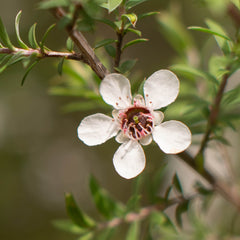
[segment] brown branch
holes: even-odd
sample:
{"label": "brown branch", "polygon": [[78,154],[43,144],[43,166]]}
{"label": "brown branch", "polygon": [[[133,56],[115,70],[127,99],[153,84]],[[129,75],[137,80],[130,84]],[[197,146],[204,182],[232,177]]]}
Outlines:
{"label": "brown branch", "polygon": [[215,98],[212,107],[211,105],[211,110],[208,118],[207,129],[205,134],[201,143],[201,147],[200,147],[199,151],[196,156],[195,159],[203,153],[208,142],[213,129],[215,127],[219,113],[221,100],[222,100],[223,94],[228,81],[229,75],[230,74],[225,74],[219,87],[217,94]]}
{"label": "brown branch", "polygon": [[231,3],[228,5],[227,12],[234,22],[237,27],[239,27],[240,25],[240,12],[238,8],[232,3]]}
{"label": "brown branch", "polygon": [[0,54],[9,54],[14,55],[20,53],[21,53],[22,56],[26,56],[27,57],[33,55],[34,53],[36,57],[40,59],[43,58],[49,58],[53,57],[58,58],[64,58],[74,60],[82,61],[83,59],[83,58],[82,54],[72,53],[65,52],[47,51],[42,52],[41,49],[30,49],[32,48],[26,49],[14,48],[14,50],[12,50],[8,48],[0,48]]}
{"label": "brown branch", "polygon": [[207,170],[203,168],[200,172],[198,169],[195,158],[192,157],[187,151],[180,153],[177,156],[179,157],[189,166],[198,174],[202,177],[211,185],[213,189],[217,192],[223,197],[234,205],[240,213],[240,199],[239,190],[235,187],[237,186],[230,186],[225,183],[222,181],[213,177],[211,173]]}
{"label": "brown branch", "polygon": [[[98,76],[101,80],[102,79],[109,73],[107,69],[105,67],[100,61],[95,54],[88,42],[82,34],[82,33],[73,28],[72,23],[65,28],[68,33],[68,34],[76,45],[82,54],[83,58],[83,61],[89,65],[92,69]],[[65,12],[62,8],[58,7],[59,8],[52,9],[52,12],[55,17],[60,20],[62,18],[66,16]]]}
{"label": "brown branch", "polygon": [[149,216],[152,213],[156,211],[163,211],[167,209],[167,208],[176,204],[178,204],[189,200],[181,197],[180,197],[169,200],[168,202],[158,203],[157,204],[148,206],[140,209],[139,212],[131,212],[129,213],[124,217],[115,218],[111,220],[106,222],[100,223],[97,225],[96,230],[103,230],[103,229],[116,227],[124,223],[131,223],[133,222],[142,220]]}

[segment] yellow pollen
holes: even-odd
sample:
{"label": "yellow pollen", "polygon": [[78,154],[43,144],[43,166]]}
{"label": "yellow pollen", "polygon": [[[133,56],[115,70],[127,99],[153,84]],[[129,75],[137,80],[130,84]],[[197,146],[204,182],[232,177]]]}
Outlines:
{"label": "yellow pollen", "polygon": [[133,119],[135,123],[139,123],[139,121],[138,116],[134,116]]}

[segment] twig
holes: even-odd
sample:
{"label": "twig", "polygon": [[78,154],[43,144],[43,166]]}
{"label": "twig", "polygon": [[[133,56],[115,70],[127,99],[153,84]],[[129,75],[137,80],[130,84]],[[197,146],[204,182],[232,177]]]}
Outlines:
{"label": "twig", "polygon": [[181,197],[179,197],[169,200],[168,202],[162,203],[156,203],[158,204],[148,206],[140,209],[139,212],[132,212],[128,213],[125,217],[120,218],[115,218],[107,222],[99,223],[96,228],[97,230],[101,230],[103,229],[116,227],[124,223],[131,223],[133,222],[142,220],[149,216],[152,213],[156,211],[163,211],[167,209],[167,208],[176,204],[189,200]]}
{"label": "twig", "polygon": [[[98,76],[101,80],[102,79],[109,73],[107,69],[105,67],[100,61],[95,54],[88,42],[82,34],[82,33],[76,30],[72,24],[71,24],[67,26],[66,25],[66,30],[71,38],[78,48],[82,54],[83,58],[83,61],[89,65],[92,69]],[[59,7],[51,10],[54,16],[58,19],[60,19],[66,16],[66,15],[65,11],[61,8]]]}
{"label": "twig", "polygon": [[203,153],[208,142],[213,129],[214,128],[217,121],[218,115],[219,115],[220,105],[223,95],[224,91],[228,81],[229,75],[230,74],[225,74],[219,87],[219,89],[215,98],[214,101],[213,105],[211,106],[211,110],[209,116],[207,125],[207,129],[202,141],[201,144],[199,151],[196,156],[195,159]]}
{"label": "twig", "polygon": [[212,174],[205,169],[202,169],[202,171],[199,171],[195,160],[190,154],[185,151],[186,152],[179,153],[178,156],[179,157],[188,165],[193,169],[194,169],[196,173],[203,177],[212,187],[215,191],[222,195],[224,198],[230,202],[240,211],[240,199],[239,190],[235,187],[237,186],[230,186],[220,180],[217,179],[212,176]]}
{"label": "twig", "polygon": [[18,53],[21,53],[22,56],[30,56],[34,54],[35,54],[36,57],[41,59],[42,58],[47,58],[51,57],[60,58],[64,58],[74,60],[82,61],[83,59],[83,58],[82,54],[76,53],[61,52],[51,51],[44,51],[44,53],[40,50],[42,49],[26,49],[14,48],[14,50],[12,50],[8,48],[0,48],[0,54],[10,54],[14,55]]}
{"label": "twig", "polygon": [[228,6],[227,11],[229,15],[235,23],[235,24],[238,28],[240,25],[240,12],[238,8],[232,3],[231,2]]}

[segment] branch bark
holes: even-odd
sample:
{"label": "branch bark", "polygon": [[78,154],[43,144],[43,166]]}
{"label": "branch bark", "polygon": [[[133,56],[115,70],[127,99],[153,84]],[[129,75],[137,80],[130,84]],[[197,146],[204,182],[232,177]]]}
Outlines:
{"label": "branch bark", "polygon": [[[102,79],[109,73],[107,69],[105,67],[100,61],[95,54],[93,50],[81,32],[77,31],[71,23],[70,25],[69,25],[65,28],[72,40],[76,45],[80,51],[83,57],[83,61],[91,67],[93,71],[97,74],[100,79]],[[66,14],[65,12],[62,8],[58,7],[59,8],[52,9],[52,12],[55,17],[59,20],[67,15]]]}
{"label": "branch bark", "polygon": [[20,53],[24,56],[30,56],[33,54],[35,54],[37,58],[41,59],[42,58],[64,58],[74,60],[81,61],[84,59],[82,54],[76,53],[61,52],[51,51],[44,51],[44,53],[39,49],[26,49],[14,48],[14,50],[12,50],[8,48],[0,48],[0,54],[10,54],[14,55]]}

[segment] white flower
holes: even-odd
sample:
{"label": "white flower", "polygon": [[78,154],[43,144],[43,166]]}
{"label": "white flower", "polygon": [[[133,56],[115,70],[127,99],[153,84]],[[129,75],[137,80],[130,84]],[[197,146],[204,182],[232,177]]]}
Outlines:
{"label": "white flower", "polygon": [[113,163],[116,170],[122,177],[129,179],[135,177],[143,171],[146,161],[144,152],[141,145],[147,145],[151,143],[152,139],[156,142],[162,151],[168,154],[175,154],[183,151],[191,144],[191,133],[188,127],[181,122],[172,120],[162,123],[164,115],[161,111],[154,111],[166,106],[175,101],[179,91],[179,81],[176,75],[170,71],[166,70],[159,70],[151,75],[146,81],[144,85],[144,99],[141,95],[137,95],[132,102],[132,98],[129,80],[123,75],[115,73],[107,75],[100,84],[100,93],[104,101],[115,108],[112,113],[113,118],[100,113],[94,114],[83,119],[78,128],[78,137],[86,144],[90,146],[101,144],[116,135],[116,141],[122,144],[115,153],[113,159]]}

